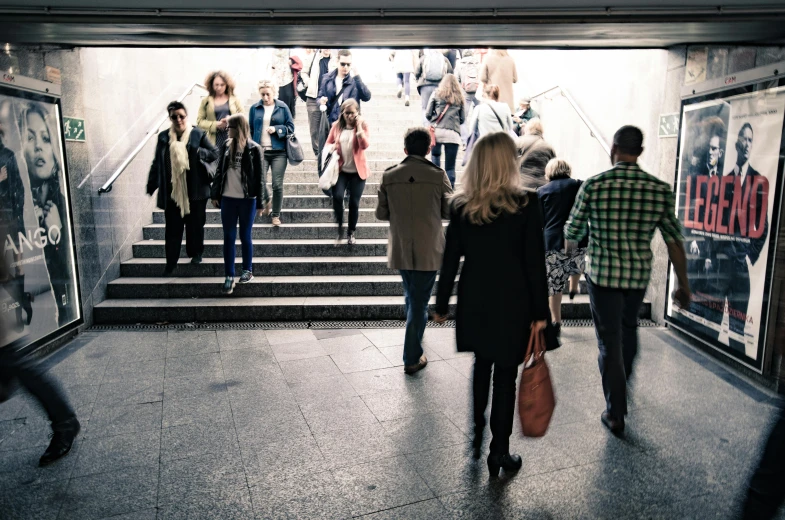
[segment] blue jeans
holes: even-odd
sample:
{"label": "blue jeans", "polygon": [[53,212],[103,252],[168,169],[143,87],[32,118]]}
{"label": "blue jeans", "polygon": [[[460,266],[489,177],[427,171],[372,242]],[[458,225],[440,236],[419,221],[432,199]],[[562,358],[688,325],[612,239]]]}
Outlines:
{"label": "blue jeans", "polygon": [[223,250],[225,266],[225,276],[234,277],[235,271],[237,224],[239,218],[240,236],[243,262],[242,270],[252,271],[253,246],[252,237],[252,232],[256,209],[256,199],[252,198],[243,199],[227,197],[222,197],[220,205],[224,239]]}
{"label": "blue jeans", "polygon": [[445,169],[453,189],[455,184],[455,167],[459,146],[458,144],[446,143],[441,143],[437,142],[433,148],[431,154],[432,161],[437,167],[441,167],[441,148],[444,147],[445,151]]}
{"label": "blue jeans", "polygon": [[461,126],[461,139],[465,145],[469,137],[469,133],[468,124],[471,117],[473,111],[475,107],[481,104],[481,100],[477,99],[476,93],[465,93],[466,114],[465,121]]}
{"label": "blue jeans", "polygon": [[434,285],[437,271],[399,270],[402,277],[405,300],[406,324],[403,359],[405,367],[417,364],[423,353],[422,340],[428,317],[428,305]]}
{"label": "blue jeans", "polygon": [[430,121],[426,118],[426,111],[431,94],[435,91],[437,87],[433,85],[424,85],[418,89],[421,97],[421,102],[423,121],[424,126],[427,128],[431,125]]}
{"label": "blue jeans", "polygon": [[410,93],[410,77],[411,73],[397,73],[397,83],[398,87],[404,87],[404,94],[409,97]]}
{"label": "blue jeans", "polygon": [[640,308],[644,299],[645,289],[616,289],[597,286],[591,280],[587,280],[592,314],[598,339],[599,355],[598,359],[607,411],[613,418],[622,419],[627,412],[627,383],[631,378],[633,370],[633,363],[638,351],[637,321]]}

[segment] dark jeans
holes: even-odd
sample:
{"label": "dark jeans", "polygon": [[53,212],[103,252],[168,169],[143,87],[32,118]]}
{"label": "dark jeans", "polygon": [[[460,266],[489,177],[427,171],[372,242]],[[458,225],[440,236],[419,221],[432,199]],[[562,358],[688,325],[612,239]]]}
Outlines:
{"label": "dark jeans", "polygon": [[287,163],[287,156],[285,150],[271,150],[269,149],[264,151],[264,155],[263,168],[265,172],[264,178],[268,169],[271,169],[272,197],[272,208],[271,217],[280,217],[284,189],[283,186]]}
{"label": "dark jeans", "polygon": [[778,420],[771,431],[759,464],[750,481],[746,501],[744,507],[744,520],[768,520],[774,518],[785,498],[785,404],[781,403],[781,407]]}
{"label": "dark jeans", "polygon": [[344,199],[345,193],[348,189],[349,195],[349,214],[348,231],[354,233],[359,217],[359,207],[361,198],[363,194],[366,181],[360,178],[357,173],[348,173],[340,171],[338,180],[332,189],[334,214],[339,227],[343,227]]}
{"label": "dark jeans", "polygon": [[406,326],[403,360],[405,367],[417,364],[423,353],[422,340],[428,317],[428,305],[434,285],[437,272],[433,271],[399,270],[402,277],[405,300]]}
{"label": "dark jeans", "polygon": [[185,226],[186,252],[188,257],[202,256],[204,249],[204,229],[206,218],[206,208],[207,200],[190,200],[190,213],[184,217],[181,216],[180,209],[171,198],[167,204],[165,211],[165,240],[166,262],[167,267],[174,267],[177,263],[180,256],[183,234],[183,230]]}
{"label": "dark jeans", "polygon": [[432,85],[425,85],[419,88],[419,92],[421,97],[421,103],[423,119],[423,123],[426,128],[430,127],[430,122],[425,115],[429,100],[432,93],[436,90],[436,86]]}
{"label": "dark jeans", "polygon": [[61,423],[75,417],[75,412],[56,379],[47,374],[38,360],[34,360],[23,358],[18,350],[10,347],[0,348],[0,379],[5,385],[15,380],[31,394],[40,404],[46,413],[54,428]]}
{"label": "dark jeans", "polygon": [[410,93],[410,79],[411,73],[397,73],[397,83],[398,87],[404,87],[404,94],[409,97]]}
{"label": "dark jeans", "polygon": [[321,118],[321,112],[319,108],[320,105],[317,99],[313,98],[307,98],[306,105],[309,122],[309,128],[311,140],[311,144],[314,155],[319,159],[318,155],[319,135],[319,125]]}
{"label": "dark jeans", "polygon": [[631,378],[633,371],[633,363],[638,351],[637,322],[639,312],[645,293],[645,289],[616,289],[597,286],[587,279],[591,308],[599,350],[599,366],[606,403],[606,409],[613,418],[623,419],[627,412],[627,383]]}
{"label": "dark jeans", "polygon": [[486,425],[485,412],[488,403],[491,380],[491,373],[493,368],[493,392],[490,423],[492,438],[490,445],[490,453],[500,455],[509,453],[509,438],[512,432],[516,399],[516,389],[517,367],[503,367],[475,353],[475,357],[473,377],[473,392],[475,432],[481,432]]}
{"label": "dark jeans", "polygon": [[224,240],[223,247],[223,253],[225,265],[225,276],[235,277],[236,242],[238,218],[239,222],[242,255],[242,270],[252,271],[253,246],[252,233],[256,209],[256,199],[252,198],[242,199],[223,196],[221,200],[221,216]]}
{"label": "dark jeans", "polygon": [[459,148],[459,144],[445,143],[441,143],[437,142],[433,148],[431,154],[432,161],[437,167],[441,167],[441,148],[444,147],[445,153],[445,169],[451,184],[454,188],[455,182],[455,166]]}

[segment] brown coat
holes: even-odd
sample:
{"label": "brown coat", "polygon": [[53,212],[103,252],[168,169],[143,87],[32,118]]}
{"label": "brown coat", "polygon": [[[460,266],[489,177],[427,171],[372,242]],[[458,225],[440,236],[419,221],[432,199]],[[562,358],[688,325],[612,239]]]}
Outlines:
{"label": "brown coat", "polygon": [[514,102],[513,84],[518,82],[517,72],[514,59],[510,56],[499,56],[494,51],[487,55],[483,64],[480,80],[485,84],[494,84],[499,86],[500,92],[499,101],[509,105],[512,113],[517,109]]}
{"label": "brown coat", "polygon": [[385,170],[379,191],[375,218],[391,222],[388,241],[388,266],[392,269],[426,271],[437,271],[441,265],[445,240],[442,219],[448,219],[450,214],[448,197],[453,193],[446,172],[422,157],[410,155],[399,164]]}

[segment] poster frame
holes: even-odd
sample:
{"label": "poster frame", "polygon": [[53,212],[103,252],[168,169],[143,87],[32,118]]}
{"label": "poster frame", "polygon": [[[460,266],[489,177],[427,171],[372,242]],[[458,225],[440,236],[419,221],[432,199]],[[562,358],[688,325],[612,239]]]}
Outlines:
{"label": "poster frame", "polygon": [[[781,228],[783,224],[783,207],[785,200],[785,166],[782,159],[778,163],[776,177],[774,184],[775,191],[773,200],[771,226],[769,230],[769,242],[766,254],[768,259],[764,284],[765,305],[761,306],[761,318],[765,318],[765,326],[761,323],[761,333],[758,339],[759,356],[755,362],[750,362],[749,358],[735,355],[692,332],[682,324],[671,319],[668,313],[669,302],[666,296],[664,308],[664,319],[667,325],[689,336],[709,348],[714,352],[759,374],[766,375],[770,370],[776,323],[776,303],[779,291],[775,286],[777,255]],[[678,188],[681,172],[682,136],[686,106],[701,102],[785,87],[785,61],[693,85],[682,89],[680,109],[679,132],[677,138],[676,165],[673,186],[674,197],[678,196]],[[666,281],[666,286],[670,292],[672,281],[672,264],[669,258]],[[780,149],[785,141],[785,130],[780,140]],[[785,119],[782,123],[785,129]],[[678,205],[674,210],[678,212]]]}
{"label": "poster frame", "polygon": [[3,73],[0,83],[0,94],[8,95],[29,100],[49,103],[55,106],[56,121],[60,138],[60,151],[62,155],[62,167],[64,182],[64,195],[67,204],[69,221],[68,226],[71,237],[71,254],[75,284],[76,307],[78,311],[78,317],[71,322],[55,329],[51,332],[29,343],[23,343],[24,337],[10,343],[0,348],[17,348],[27,352],[32,352],[45,345],[73,331],[85,323],[81,287],[74,221],[73,201],[70,188],[71,184],[66,144],[63,126],[63,111],[60,85],[47,82],[23,76]]}

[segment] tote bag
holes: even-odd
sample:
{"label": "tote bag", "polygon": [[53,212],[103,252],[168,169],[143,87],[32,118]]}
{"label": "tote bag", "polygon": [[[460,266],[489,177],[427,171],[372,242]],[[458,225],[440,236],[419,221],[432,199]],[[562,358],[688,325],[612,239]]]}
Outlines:
{"label": "tote bag", "polygon": [[518,410],[523,436],[528,437],[541,437],[545,435],[551,420],[556,404],[555,396],[547,364],[544,357],[546,349],[543,331],[532,331],[524,359],[518,398]]}

